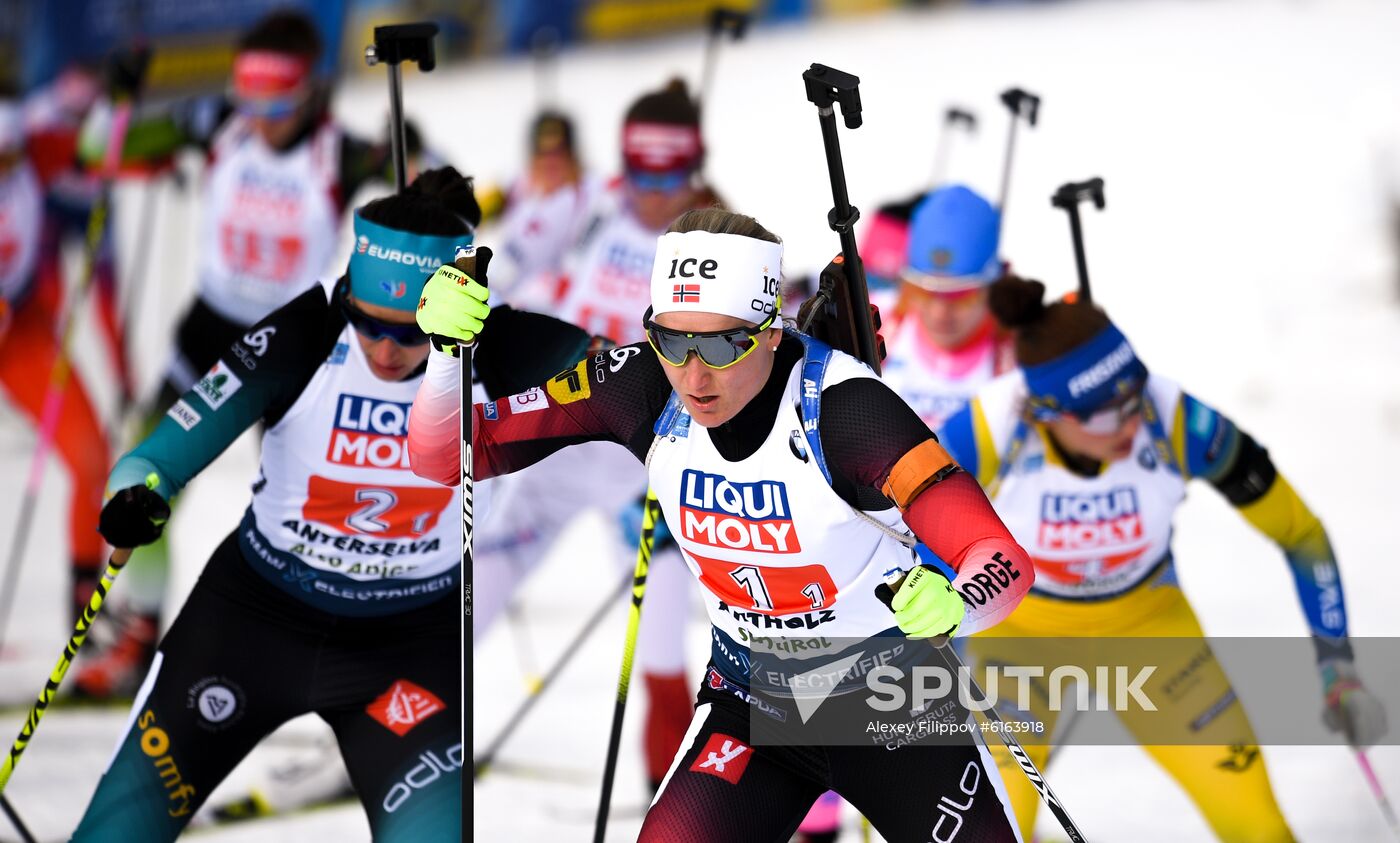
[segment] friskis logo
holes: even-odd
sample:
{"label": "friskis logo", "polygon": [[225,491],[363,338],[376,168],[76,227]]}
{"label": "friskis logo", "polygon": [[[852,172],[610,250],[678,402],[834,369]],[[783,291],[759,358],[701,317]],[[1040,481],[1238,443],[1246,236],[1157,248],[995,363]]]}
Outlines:
{"label": "friskis logo", "polygon": [[1105,492],[1089,494],[1045,494],[1042,498],[1038,545],[1041,550],[1081,550],[1120,546],[1141,540],[1144,531],[1135,490],[1131,487],[1115,487]]}
{"label": "friskis logo", "polygon": [[697,303],[700,301],[700,286],[697,284],[677,284],[673,286],[673,303],[684,303],[688,302]]}
{"label": "friskis logo", "polygon": [[733,482],[722,476],[689,469],[683,473],[681,489],[681,534],[685,539],[712,547],[770,553],[799,553],[801,547],[792,522],[785,486],[782,482],[763,480],[749,483]]}
{"label": "friskis logo", "polygon": [[223,360],[219,360],[209,372],[196,384],[194,389],[211,410],[216,410],[220,407],[235,393],[241,388],[241,381]]}
{"label": "friskis logo", "polygon": [[407,424],[410,404],[341,393],[338,397],[326,458],[334,464],[389,469],[409,469],[408,451],[406,446]]}
{"label": "friskis logo", "polygon": [[379,285],[382,291],[391,298],[396,299],[402,298],[406,293],[407,289],[406,282],[400,281],[380,280]]}
{"label": "friskis logo", "polygon": [[720,733],[714,733],[709,739],[689,768],[691,772],[704,773],[720,778],[732,785],[738,784],[752,756],[751,748],[733,737]]}
{"label": "friskis logo", "polygon": [[400,679],[366,708],[366,712],[377,721],[401,737],[405,735],[421,722],[446,708],[442,700],[430,691],[406,679]]}

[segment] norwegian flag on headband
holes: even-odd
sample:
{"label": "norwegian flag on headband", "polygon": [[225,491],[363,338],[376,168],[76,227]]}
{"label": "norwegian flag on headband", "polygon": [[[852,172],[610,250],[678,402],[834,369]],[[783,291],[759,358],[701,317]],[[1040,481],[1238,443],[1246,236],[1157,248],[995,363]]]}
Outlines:
{"label": "norwegian flag on headband", "polygon": [[623,153],[625,165],[629,168],[650,171],[670,171],[684,169],[693,169],[698,166],[703,148],[698,127],[686,125],[637,122],[626,124],[623,133]]}
{"label": "norwegian flag on headband", "polygon": [[699,302],[700,298],[700,286],[697,284],[676,284],[673,288],[673,295],[672,300],[675,303],[692,302]]}

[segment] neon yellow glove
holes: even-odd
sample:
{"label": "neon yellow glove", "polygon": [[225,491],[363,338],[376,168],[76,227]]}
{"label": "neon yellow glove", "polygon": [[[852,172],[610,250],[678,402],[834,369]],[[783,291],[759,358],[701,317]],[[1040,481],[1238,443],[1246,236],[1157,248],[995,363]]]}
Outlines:
{"label": "neon yellow glove", "polygon": [[963,600],[946,577],[936,568],[925,565],[916,566],[904,579],[891,603],[897,625],[906,636],[915,638],[950,637],[955,634],[963,619],[965,611]]}
{"label": "neon yellow glove", "polygon": [[[471,344],[475,341],[489,312],[487,288],[453,265],[442,265],[425,284],[417,309],[416,319],[420,328],[432,338],[434,347],[455,356],[458,343]],[[478,248],[478,265],[481,271],[486,268],[479,253],[488,251]]]}

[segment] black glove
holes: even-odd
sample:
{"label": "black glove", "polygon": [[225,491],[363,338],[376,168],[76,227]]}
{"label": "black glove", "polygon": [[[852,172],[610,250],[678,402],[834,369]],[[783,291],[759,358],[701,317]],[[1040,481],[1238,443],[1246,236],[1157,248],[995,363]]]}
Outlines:
{"label": "black glove", "polygon": [[105,540],[115,548],[132,548],[153,543],[159,539],[170,514],[169,504],[158,494],[145,486],[133,486],[118,491],[106,504],[100,514],[99,531]]}

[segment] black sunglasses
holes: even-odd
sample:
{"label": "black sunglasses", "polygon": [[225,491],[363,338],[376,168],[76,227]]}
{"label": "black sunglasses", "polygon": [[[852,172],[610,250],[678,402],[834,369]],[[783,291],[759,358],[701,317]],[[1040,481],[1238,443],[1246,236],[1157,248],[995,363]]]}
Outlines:
{"label": "black sunglasses", "polygon": [[420,346],[429,342],[429,337],[421,331],[416,322],[404,323],[390,322],[373,317],[360,310],[350,303],[347,296],[343,295],[339,298],[341,309],[350,325],[361,335],[372,342],[387,338],[401,346],[410,347]]}
{"label": "black sunglasses", "polygon": [[748,356],[758,345],[757,335],[769,329],[776,318],[776,309],[758,327],[706,332],[687,332],[666,328],[650,320],[654,310],[649,306],[642,320],[649,342],[658,355],[672,366],[684,366],[692,351],[704,365],[714,369],[728,368]]}

